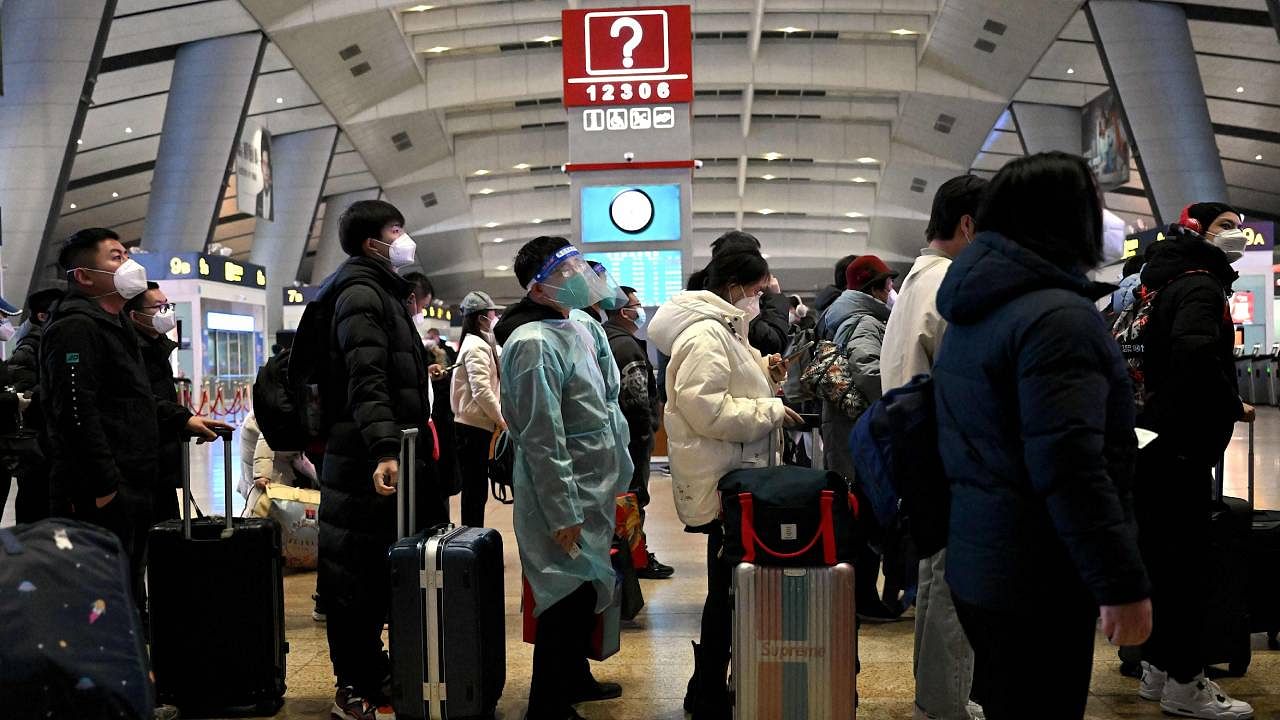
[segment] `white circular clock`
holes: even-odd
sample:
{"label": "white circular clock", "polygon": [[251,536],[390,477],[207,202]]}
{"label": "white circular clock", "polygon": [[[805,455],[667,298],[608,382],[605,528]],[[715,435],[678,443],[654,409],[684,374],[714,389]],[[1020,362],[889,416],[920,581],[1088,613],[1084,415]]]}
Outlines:
{"label": "white circular clock", "polygon": [[650,197],[640,189],[629,189],[617,194],[610,205],[610,217],[613,224],[622,231],[631,234],[637,234],[642,232],[650,226],[654,217],[654,206]]}

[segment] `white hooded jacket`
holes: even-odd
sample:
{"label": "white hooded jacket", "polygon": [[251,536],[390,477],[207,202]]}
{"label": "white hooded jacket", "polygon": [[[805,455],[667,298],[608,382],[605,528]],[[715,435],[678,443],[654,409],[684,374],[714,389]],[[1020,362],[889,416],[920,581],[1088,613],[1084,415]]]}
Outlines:
{"label": "white hooded jacket", "polygon": [[769,433],[784,424],[784,407],[768,374],[766,360],[748,344],[748,324],[744,312],[709,291],[682,292],[658,310],[649,325],[648,336],[658,349],[671,358],[666,371],[668,394],[665,416],[675,506],[682,522],[693,528],[716,520],[721,510],[717,488],[720,478],[736,468],[768,466]]}

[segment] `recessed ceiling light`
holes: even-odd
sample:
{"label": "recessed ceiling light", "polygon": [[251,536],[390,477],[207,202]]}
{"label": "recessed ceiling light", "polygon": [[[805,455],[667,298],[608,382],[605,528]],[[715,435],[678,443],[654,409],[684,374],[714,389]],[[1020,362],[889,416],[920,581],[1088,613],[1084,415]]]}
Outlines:
{"label": "recessed ceiling light", "polygon": [[487,222],[489,223],[485,223],[484,227],[489,228],[493,228],[497,227],[501,224],[497,222]]}
{"label": "recessed ceiling light", "polygon": [[479,194],[486,195],[491,194],[495,192],[493,188],[486,187],[479,190]]}
{"label": "recessed ceiling light", "polygon": [[764,153],[763,158],[769,161],[773,161],[782,158],[783,154],[776,152],[770,152]]}
{"label": "recessed ceiling light", "polygon": [[770,208],[762,208],[758,210],[759,214],[765,215],[769,215],[775,213],[776,211]]}
{"label": "recessed ceiling light", "polygon": [[419,5],[408,8],[407,11],[412,12],[424,12],[435,8],[433,5],[423,5]]}
{"label": "recessed ceiling light", "polygon": [[492,242],[497,243],[501,243],[505,241],[505,238],[501,237],[495,237],[497,238],[493,238]]}
{"label": "recessed ceiling light", "polygon": [[800,32],[805,29],[793,26],[786,26],[788,27],[779,28],[778,31],[790,34],[791,33]]}
{"label": "recessed ceiling light", "polygon": [[513,165],[513,169],[522,170],[528,170],[531,166],[527,163],[517,163],[519,164]]}
{"label": "recessed ceiling light", "polygon": [[75,203],[70,203],[69,206],[70,209],[77,209],[77,204]]}
{"label": "recessed ceiling light", "polygon": [[770,255],[767,253],[761,253],[760,256],[761,258],[766,259],[766,260],[770,258]]}
{"label": "recessed ceiling light", "polygon": [[845,227],[839,231],[846,234],[852,234],[856,232],[855,228],[849,227]]}
{"label": "recessed ceiling light", "polygon": [[1264,157],[1260,154],[1258,154],[1254,156],[1256,161],[1261,161],[1263,158]]}
{"label": "recessed ceiling light", "polygon": [[533,40],[535,42],[550,43],[560,39],[561,38],[557,36],[545,35],[540,37]]}
{"label": "recessed ceiling light", "polygon": [[534,218],[531,220],[532,224],[540,224],[544,221],[540,218]]}
{"label": "recessed ceiling light", "polygon": [[490,171],[486,169],[478,169],[473,172],[473,175],[478,176],[484,176],[490,174]]}
{"label": "recessed ceiling light", "polygon": [[1068,67],[1066,71],[1066,74],[1070,75],[1074,75],[1076,70],[1072,67]]}
{"label": "recessed ceiling light", "polygon": [[119,197],[119,193],[113,191],[111,194],[112,198],[117,198]]}
{"label": "recessed ceiling light", "polygon": [[764,174],[763,176],[762,174],[762,179],[767,180],[772,180],[778,177],[772,174]]}
{"label": "recessed ceiling light", "polygon": [[851,182],[858,183],[865,183],[869,181],[866,178],[861,176],[858,176],[851,178]]}
{"label": "recessed ceiling light", "polygon": [[510,267],[506,265],[499,265],[494,268],[499,271],[507,271]]}
{"label": "recessed ceiling light", "polygon": [[849,218],[858,218],[865,217],[865,214],[855,211],[845,213],[845,216]]}
{"label": "recessed ceiling light", "polygon": [[1242,86],[1237,86],[1235,90],[1236,93],[1243,93],[1246,89]]}
{"label": "recessed ceiling light", "polygon": [[131,127],[125,127],[124,130],[125,134],[132,134],[133,130]]}
{"label": "recessed ceiling light", "polygon": [[877,158],[867,156],[863,157],[857,158],[857,162],[863,164],[874,164],[878,162]]}
{"label": "recessed ceiling light", "polygon": [[284,98],[282,97],[276,97],[275,99],[275,103],[278,104],[283,104],[284,102]]}
{"label": "recessed ceiling light", "polygon": [[437,54],[443,53],[448,51],[453,48],[446,46],[435,46],[426,50],[426,52],[430,53]]}
{"label": "recessed ceiling light", "polygon": [[898,28],[889,32],[892,34],[902,36],[915,35],[919,33],[917,31],[911,30],[904,28]]}
{"label": "recessed ceiling light", "polygon": [[81,145],[83,144],[83,140],[81,139],[77,139],[76,142],[77,145]]}

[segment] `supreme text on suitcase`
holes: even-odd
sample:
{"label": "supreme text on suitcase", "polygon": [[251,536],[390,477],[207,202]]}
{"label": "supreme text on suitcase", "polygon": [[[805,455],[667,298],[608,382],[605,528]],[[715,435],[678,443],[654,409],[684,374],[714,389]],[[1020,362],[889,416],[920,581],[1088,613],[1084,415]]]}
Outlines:
{"label": "supreme text on suitcase", "polygon": [[390,633],[394,705],[398,718],[416,720],[447,720],[492,717],[505,684],[505,613],[502,538],[495,529],[445,526],[405,538],[405,533],[415,526],[415,446],[417,429],[402,431],[400,467],[405,470],[398,492],[398,524],[400,539],[389,551],[392,585]]}
{"label": "supreme text on suitcase", "polygon": [[843,563],[830,567],[765,567],[744,563],[738,565],[733,576],[734,606],[732,672],[735,720],[852,720],[856,713],[856,627],[853,566]]}
{"label": "supreme text on suitcase", "polygon": [[140,623],[130,589],[128,560],[114,535],[94,525],[56,518],[0,530],[0,601],[0,701],[3,717],[15,720],[152,720],[152,689]]}
{"label": "supreme text on suitcase", "polygon": [[285,657],[288,650],[284,630],[282,533],[275,520],[231,517],[232,479],[231,432],[221,433],[223,452],[225,516],[192,520],[189,445],[183,449],[183,519],[164,522],[151,529],[148,574],[152,659],[159,702],[180,707],[185,717],[218,716],[245,709],[272,716],[282,706],[285,687]]}

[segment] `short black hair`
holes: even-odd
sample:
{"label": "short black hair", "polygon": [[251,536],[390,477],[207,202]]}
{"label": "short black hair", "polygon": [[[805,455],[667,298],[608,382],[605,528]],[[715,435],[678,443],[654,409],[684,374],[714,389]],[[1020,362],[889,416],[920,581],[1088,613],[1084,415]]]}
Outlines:
{"label": "short black hair", "polygon": [[1128,277],[1138,273],[1146,262],[1145,253],[1137,253],[1126,260],[1122,267],[1122,277]]}
{"label": "short black hair", "polygon": [[[629,296],[637,293],[636,289],[632,287],[623,285],[619,287],[624,296]],[[609,317],[613,317],[619,315],[621,311],[626,306],[620,306],[615,308],[604,310]]]}
{"label": "short black hair", "polygon": [[989,184],[986,179],[970,174],[966,174],[949,179],[940,186],[934,196],[930,218],[926,233],[926,241],[945,240],[953,237],[962,218],[966,215],[975,216],[983,194]]}
{"label": "short black hair", "polygon": [[854,262],[858,257],[856,254],[850,254],[837,261],[834,267],[834,274],[833,285],[838,288],[842,289],[847,289],[847,285],[846,274],[848,266]]}
{"label": "short black hair", "polygon": [[123,308],[125,313],[130,313],[140,310],[144,303],[147,292],[160,289],[159,284],[153,281],[148,281],[146,290],[127,300]]}
{"label": "short black hair", "polygon": [[711,248],[713,257],[722,252],[737,249],[747,249],[759,251],[761,247],[761,243],[754,235],[738,230],[732,230],[723,234],[712,243]]}
{"label": "short black hair", "polygon": [[414,271],[405,274],[401,277],[411,286],[411,291],[420,299],[429,295],[434,298],[435,294],[433,285],[429,279],[424,273]]}
{"label": "short black hair", "polygon": [[557,236],[540,236],[523,245],[515,257],[513,264],[517,280],[522,288],[527,288],[534,277],[548,258],[562,248],[571,245],[567,239]]}
{"label": "short black hair", "polygon": [[1102,258],[1102,207],[1096,182],[1085,160],[1079,156],[1053,151],[1015,159],[1004,166],[994,177],[980,205],[976,219],[978,231],[993,231],[1022,246],[1062,269],[1077,272],[1095,268]]}
{"label": "short black hair", "polygon": [[82,229],[73,234],[65,240],[59,252],[57,262],[64,274],[76,268],[83,267],[88,258],[97,252],[99,244],[108,240],[114,240],[119,241],[120,237],[115,231],[107,228],[96,227]]}
{"label": "short black hair", "polygon": [[706,269],[701,269],[692,273],[687,280],[685,289],[688,291],[698,291],[706,289]]}
{"label": "short black hair", "polygon": [[371,238],[380,239],[382,230],[389,225],[399,225],[403,227],[405,220],[403,216],[395,206],[382,200],[363,200],[352,203],[342,214],[339,219],[339,237],[341,246],[348,256],[357,257],[363,255],[363,245],[365,240]]}
{"label": "short black hair", "polygon": [[770,271],[767,262],[757,250],[751,249],[740,248],[724,251],[712,257],[705,270],[705,285],[708,290],[719,291],[735,284],[744,286],[758,281],[768,276]]}

